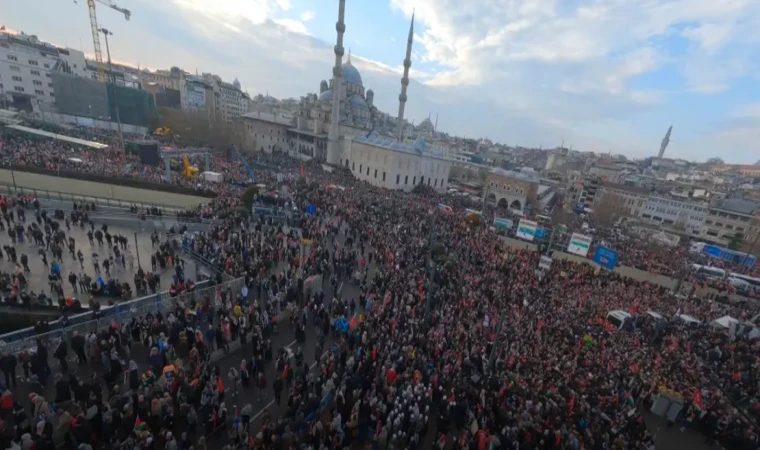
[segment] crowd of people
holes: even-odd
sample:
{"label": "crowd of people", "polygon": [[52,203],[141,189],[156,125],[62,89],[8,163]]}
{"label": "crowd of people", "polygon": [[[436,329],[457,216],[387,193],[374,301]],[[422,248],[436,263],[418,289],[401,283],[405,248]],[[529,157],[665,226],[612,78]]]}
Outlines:
{"label": "crowd of people", "polygon": [[[684,405],[674,423],[703,433],[707,441],[738,449],[758,448],[757,338],[706,324],[726,314],[747,321],[759,312],[751,305],[737,306],[674,294],[656,285],[637,281],[587,265],[556,259],[549,270],[537,270],[540,254],[508,247],[487,225],[465,221],[462,209],[468,201],[433,193],[418,194],[386,191],[357,181],[341,169],[326,173],[320,165],[271,156],[298,210],[314,204],[316,215],[304,217],[299,231],[233,214],[213,226],[209,232],[185,236],[180,243],[222,273],[244,278],[251,295],[222,290],[190,304],[178,301],[171,313],[136,319],[137,326],[116,326],[94,341],[106,344],[111,378],[104,380],[109,396],[94,393],[101,381],[81,381],[72,376],[58,380],[73,391],[78,412],[50,413],[38,395],[29,402],[46,417],[30,430],[17,426],[6,434],[44,449],[55,435],[54,423],[63,424],[62,443],[72,449],[120,444],[125,448],[204,448],[214,439],[232,448],[342,449],[370,443],[378,448],[577,449],[650,449],[655,439],[642,414],[660,393],[681,399]],[[300,352],[272,348],[269,338],[284,315],[293,322],[298,343],[317,346],[315,372]],[[271,387],[278,405],[284,393],[286,410],[280,418],[246,404],[239,410],[228,410],[225,401],[231,395],[260,396]],[[215,350],[227,352],[232,341],[240,341],[244,355],[240,367],[223,374],[205,357]],[[359,284],[359,298],[344,298],[338,290],[326,300],[322,289],[310,289],[307,281],[318,275],[331,287],[346,282]],[[149,369],[127,362],[133,345],[149,349]],[[226,191],[222,201],[205,207],[197,214],[210,214],[240,201]],[[631,316],[622,323],[607,321],[609,312],[623,309]],[[276,174],[261,170],[255,175],[270,185],[278,185]],[[316,328],[317,342],[304,343],[306,326]],[[443,214],[435,207],[441,203],[452,206],[453,214]],[[683,314],[698,319],[700,326],[679,319]]]}

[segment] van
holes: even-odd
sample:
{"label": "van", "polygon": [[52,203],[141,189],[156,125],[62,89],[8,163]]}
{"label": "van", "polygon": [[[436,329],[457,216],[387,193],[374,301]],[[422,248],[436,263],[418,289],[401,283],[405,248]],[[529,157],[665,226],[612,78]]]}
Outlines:
{"label": "van", "polygon": [[608,323],[610,323],[614,328],[618,329],[622,328],[626,320],[629,320],[632,316],[628,312],[621,310],[614,310],[609,312],[606,319]]}

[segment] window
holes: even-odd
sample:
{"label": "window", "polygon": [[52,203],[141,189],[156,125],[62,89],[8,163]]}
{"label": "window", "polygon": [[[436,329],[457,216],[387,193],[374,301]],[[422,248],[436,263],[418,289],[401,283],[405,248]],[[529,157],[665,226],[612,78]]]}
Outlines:
{"label": "window", "polygon": [[48,87],[51,88],[53,88],[53,84],[52,83],[48,83]]}
{"label": "window", "polygon": [[400,174],[397,174],[396,183],[397,185],[400,184]]}
{"label": "window", "polygon": [[20,72],[20,68],[18,66],[10,65],[10,70],[16,72]]}
{"label": "window", "polygon": [[360,164],[359,173],[361,174],[363,171],[363,165]]}
{"label": "window", "polygon": [[413,183],[411,184],[416,185],[416,176],[413,177]]}
{"label": "window", "polygon": [[52,92],[49,92],[49,96],[51,97],[55,97],[55,96],[54,92],[50,91]]}
{"label": "window", "polygon": [[437,177],[434,181],[434,187],[437,187],[438,182]]}
{"label": "window", "polygon": [[30,60],[32,59],[28,60],[29,64],[33,66],[38,66],[38,62],[35,60]]}
{"label": "window", "polygon": [[366,170],[366,175],[369,176],[370,170],[370,169],[368,166]]}
{"label": "window", "polygon": [[40,72],[36,70],[32,70],[29,72],[33,75],[37,76],[41,76]]}
{"label": "window", "polygon": [[15,86],[14,85],[14,90],[18,92],[24,92],[24,88],[23,87]]}
{"label": "window", "polygon": [[386,180],[386,172],[383,172],[382,177],[382,181],[385,182]]}
{"label": "window", "polygon": [[9,55],[11,54],[7,55],[7,59],[13,61],[17,61],[17,57],[14,55]]}
{"label": "window", "polygon": [[12,79],[13,81],[22,82],[22,78],[18,76],[12,76]]}
{"label": "window", "polygon": [[708,225],[712,225],[713,223],[713,221],[711,220],[707,220],[704,222]]}
{"label": "window", "polygon": [[428,179],[428,183],[427,183],[429,187],[431,184],[431,179]]}
{"label": "window", "polygon": [[44,91],[40,90],[35,90],[35,93],[38,95],[44,95]]}
{"label": "window", "polygon": [[33,84],[37,86],[42,86],[42,82],[37,80],[33,80]]}
{"label": "window", "polygon": [[710,230],[706,233],[708,236],[717,237],[718,233],[716,231]]}
{"label": "window", "polygon": [[405,185],[408,185],[408,175],[406,175],[405,178]]}
{"label": "window", "polygon": [[51,77],[50,73],[46,73],[45,75],[47,78],[51,78]]}
{"label": "window", "polygon": [[421,176],[421,179],[420,184],[422,185],[426,184],[424,182],[424,176]]}
{"label": "window", "polygon": [[374,177],[376,180],[378,172],[376,168],[374,171]]}

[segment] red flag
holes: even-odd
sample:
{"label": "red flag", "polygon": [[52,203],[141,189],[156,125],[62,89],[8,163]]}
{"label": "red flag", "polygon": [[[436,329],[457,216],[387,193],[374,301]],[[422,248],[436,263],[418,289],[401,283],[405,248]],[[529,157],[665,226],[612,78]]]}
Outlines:
{"label": "red flag", "polygon": [[704,404],[702,396],[699,390],[695,390],[695,391],[692,397],[693,404],[699,408],[700,410],[704,410]]}
{"label": "red flag", "polygon": [[139,429],[142,424],[142,422],[138,414],[136,417],[135,423],[133,429]]}
{"label": "red flag", "polygon": [[305,169],[303,165],[302,165],[300,169],[300,174],[302,177],[305,176]]}

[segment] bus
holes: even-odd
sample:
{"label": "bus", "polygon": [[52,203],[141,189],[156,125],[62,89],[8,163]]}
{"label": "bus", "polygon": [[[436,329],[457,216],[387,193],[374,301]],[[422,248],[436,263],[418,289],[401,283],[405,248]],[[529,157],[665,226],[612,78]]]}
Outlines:
{"label": "bus", "polygon": [[692,271],[698,275],[704,276],[709,279],[725,279],[727,274],[725,270],[718,268],[709,266],[705,266],[697,264],[692,264]]}

